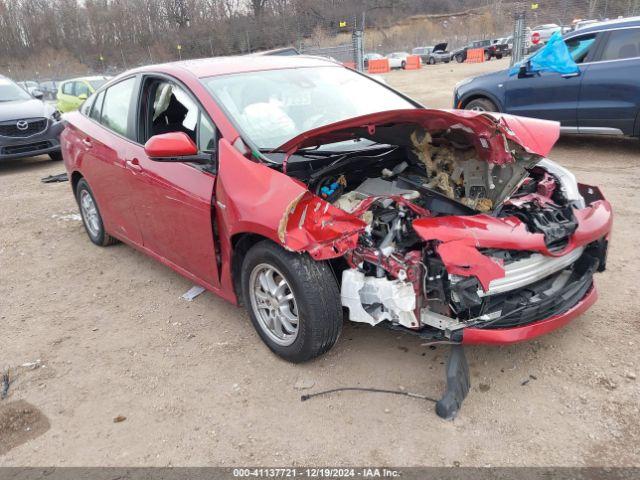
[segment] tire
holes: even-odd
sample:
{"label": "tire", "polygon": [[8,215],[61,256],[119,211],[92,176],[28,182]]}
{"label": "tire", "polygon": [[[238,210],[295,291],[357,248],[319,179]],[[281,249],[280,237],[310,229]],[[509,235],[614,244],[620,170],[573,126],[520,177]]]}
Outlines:
{"label": "tire", "polygon": [[463,63],[464,59],[462,55],[460,54],[459,54],[454,57],[457,63]]}
{"label": "tire", "polygon": [[497,59],[499,60],[503,58],[503,55],[501,54],[497,54],[496,56],[496,60]]}
{"label": "tire", "polygon": [[431,56],[428,60],[428,64],[430,65],[434,65],[436,63],[434,58],[432,57]]}
{"label": "tire", "polygon": [[490,61],[491,59],[491,55],[490,53],[485,51],[484,54],[485,61]]}
{"label": "tire", "polygon": [[85,230],[90,239],[95,245],[102,246],[106,246],[114,244],[118,242],[118,240],[110,236],[105,230],[96,200],[86,180],[82,177],[79,181],[76,187],[76,198]]}
{"label": "tire", "polygon": [[[316,262],[306,254],[298,254],[287,251],[270,241],[262,241],[251,248],[244,257],[241,271],[242,297],[254,327],[265,344],[276,354],[284,359],[294,363],[308,361],[328,351],[335,343],[341,331],[343,318],[338,285],[327,262]],[[282,298],[292,297],[283,304]],[[276,287],[270,290],[269,285]]]}
{"label": "tire", "polygon": [[58,152],[52,152],[48,154],[51,160],[54,161],[62,161],[63,159],[63,157],[61,151],[56,151]]}
{"label": "tire", "polygon": [[402,61],[401,64],[401,69],[405,70],[406,68],[406,61]]}
{"label": "tire", "polygon": [[490,100],[486,98],[478,98],[472,100],[465,105],[464,110],[471,110],[483,112],[499,112],[499,110],[495,104]]}

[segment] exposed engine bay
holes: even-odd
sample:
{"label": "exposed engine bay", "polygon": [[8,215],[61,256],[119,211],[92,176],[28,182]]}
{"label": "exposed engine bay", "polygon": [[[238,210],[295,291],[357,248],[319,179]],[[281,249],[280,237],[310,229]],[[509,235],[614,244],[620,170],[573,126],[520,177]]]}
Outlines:
{"label": "exposed engine bay", "polygon": [[[460,333],[465,327],[498,328],[521,325],[563,312],[575,305],[591,289],[593,272],[604,269],[607,239],[597,237],[577,247],[572,237],[581,223],[577,215],[586,205],[574,176],[564,168],[524,149],[518,143],[503,139],[511,161],[498,163],[481,159],[472,132],[462,126],[430,131],[415,125],[378,126],[375,143],[368,139],[360,139],[366,148],[341,152],[318,149],[299,150],[289,162],[287,174],[305,183],[311,192],[341,210],[360,219],[366,225],[358,237],[357,244],[332,265],[341,286],[342,305],[349,311],[349,320],[375,325],[383,322],[392,327],[409,329],[429,338],[453,341],[461,339]],[[598,192],[591,191],[589,202],[602,199]]]}

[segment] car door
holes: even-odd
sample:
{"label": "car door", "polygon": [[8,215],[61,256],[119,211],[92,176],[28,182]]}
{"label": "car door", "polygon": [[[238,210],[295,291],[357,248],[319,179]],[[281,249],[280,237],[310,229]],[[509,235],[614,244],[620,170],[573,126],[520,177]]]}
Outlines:
{"label": "car door", "polygon": [[58,110],[62,112],[66,112],[74,110],[73,105],[73,95],[75,87],[75,81],[69,81],[61,84],[58,92],[57,99],[57,104]]}
{"label": "car door", "polygon": [[93,101],[82,134],[82,171],[97,201],[106,230],[113,235],[137,245],[142,245],[142,238],[134,209],[132,191],[133,185],[131,168],[126,162],[125,156],[132,141],[133,122],[132,117],[134,94],[139,81],[138,77],[132,76],[119,82],[100,92]]}
{"label": "car door", "polygon": [[640,110],[640,26],[606,32],[602,47],[583,76],[578,107],[578,125],[581,133],[623,133],[627,135],[634,135],[634,126]]}
{"label": "car door", "polygon": [[152,135],[177,131],[184,131],[196,142],[201,152],[214,157],[217,146],[217,131],[211,120],[189,90],[168,77],[147,75],[142,83],[138,111],[138,142],[129,146],[126,160],[137,167],[133,174],[134,206],[140,227],[144,246],[166,262],[198,280],[217,288],[219,282],[213,220],[212,200],[214,192],[215,174],[211,168],[180,162],[160,162],[151,160],[144,152],[144,144]]}
{"label": "car door", "polygon": [[564,41],[580,70],[580,73],[562,74],[555,72],[541,72],[522,77],[514,76],[507,81],[505,97],[505,112],[511,114],[558,121],[563,127],[577,129],[577,111],[581,82],[590,65],[588,61],[597,47],[598,34],[593,33],[584,35],[572,37]]}
{"label": "car door", "polygon": [[74,111],[77,110],[87,98],[91,95],[92,91],[90,87],[86,82],[82,81],[76,81],[74,85],[74,93],[72,101]]}

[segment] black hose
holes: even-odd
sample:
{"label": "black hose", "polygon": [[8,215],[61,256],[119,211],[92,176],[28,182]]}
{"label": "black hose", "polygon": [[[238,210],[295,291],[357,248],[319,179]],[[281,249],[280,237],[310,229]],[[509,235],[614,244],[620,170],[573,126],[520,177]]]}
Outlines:
{"label": "black hose", "polygon": [[435,403],[439,400],[430,397],[410,392],[407,392],[399,390],[392,390],[372,388],[362,387],[342,387],[309,394],[301,396],[301,401],[305,401],[315,397],[332,393],[347,391],[355,391],[379,393],[383,393],[407,396],[408,397],[421,399]]}

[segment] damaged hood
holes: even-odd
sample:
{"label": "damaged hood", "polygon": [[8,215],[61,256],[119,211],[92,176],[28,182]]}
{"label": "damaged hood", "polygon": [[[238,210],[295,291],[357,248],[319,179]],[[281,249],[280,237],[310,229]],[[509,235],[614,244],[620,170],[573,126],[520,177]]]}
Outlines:
{"label": "damaged hood", "polygon": [[399,125],[418,126],[430,131],[457,129],[467,132],[481,159],[497,164],[511,163],[513,160],[507,140],[517,143],[527,152],[543,157],[547,156],[559,137],[560,130],[559,123],[545,120],[520,117],[505,114],[457,110],[407,109],[373,113],[333,123],[307,131],[289,140],[273,151],[286,152],[289,156],[300,149],[360,138],[365,138],[382,143],[386,142],[384,135],[379,133],[386,127]]}

